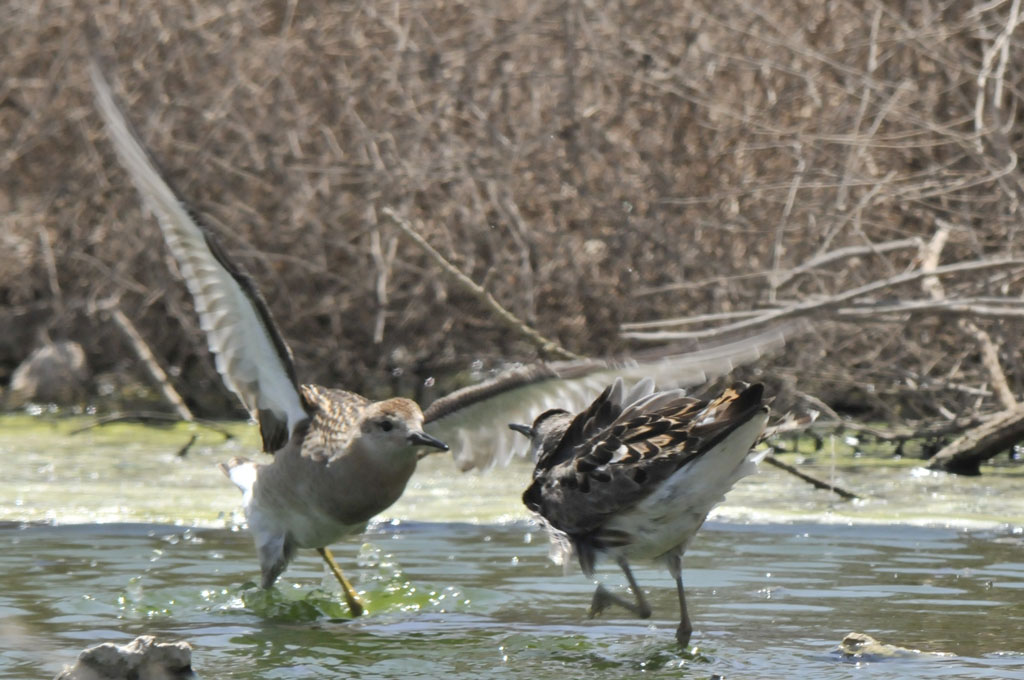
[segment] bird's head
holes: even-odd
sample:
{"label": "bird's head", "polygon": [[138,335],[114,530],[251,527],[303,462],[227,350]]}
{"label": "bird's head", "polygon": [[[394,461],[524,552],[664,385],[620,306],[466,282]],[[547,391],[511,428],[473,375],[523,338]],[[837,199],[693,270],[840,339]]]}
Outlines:
{"label": "bird's head", "polygon": [[539,460],[543,454],[553,451],[558,445],[572,420],[572,414],[562,409],[551,409],[542,413],[534,420],[532,425],[527,425],[516,423],[509,423],[509,428],[524,435],[530,439],[530,456],[535,462]]}
{"label": "bird's head", "polygon": [[373,450],[386,450],[395,451],[424,446],[444,451],[448,450],[448,445],[423,431],[423,415],[420,408],[414,401],[403,398],[393,398],[370,404],[364,412],[361,439]]}

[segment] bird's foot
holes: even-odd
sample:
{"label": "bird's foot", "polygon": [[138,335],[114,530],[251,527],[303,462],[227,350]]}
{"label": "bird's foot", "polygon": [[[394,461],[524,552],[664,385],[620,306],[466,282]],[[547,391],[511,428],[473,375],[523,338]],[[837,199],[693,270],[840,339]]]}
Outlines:
{"label": "bird's foot", "polygon": [[592,619],[598,616],[611,604],[615,603],[618,600],[602,585],[598,585],[594,593],[588,614],[588,618]]}
{"label": "bird's foot", "polygon": [[357,597],[347,591],[343,591],[348,606],[353,617],[357,618],[361,616],[366,612],[365,607]]}
{"label": "bird's foot", "polygon": [[693,628],[689,621],[681,622],[676,631],[676,638],[680,646],[685,650],[688,646],[692,636]]}

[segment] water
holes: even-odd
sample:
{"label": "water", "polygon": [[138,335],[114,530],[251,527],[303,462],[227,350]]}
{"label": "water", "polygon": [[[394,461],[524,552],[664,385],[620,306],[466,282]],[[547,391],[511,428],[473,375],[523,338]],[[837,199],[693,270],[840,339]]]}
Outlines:
{"label": "water", "polygon": [[[364,535],[334,546],[334,553],[368,604],[370,615],[351,621],[316,553],[306,550],[269,594],[253,587],[259,571],[249,535],[237,525],[238,494],[211,465],[252,445],[247,429],[228,442],[206,433],[184,460],[175,455],[191,430],[114,429],[70,436],[64,423],[47,428],[11,419],[0,430],[0,453],[8,467],[0,485],[0,605],[0,679],[51,678],[85,646],[148,634],[192,643],[194,667],[204,678],[478,678],[710,677],[919,678],[1024,678],[1024,540],[1018,472],[1012,468],[974,480],[921,473],[911,464],[869,465],[863,460],[840,460],[836,479],[865,494],[863,503],[842,503],[771,468],[738,488],[696,539],[683,561],[696,648],[684,656],[673,642],[678,613],[673,585],[666,572],[646,565],[635,570],[655,609],[652,619],[641,622],[614,607],[594,621],[585,617],[594,586],[578,573],[566,575],[547,560],[547,540],[517,502],[529,469],[523,465],[487,475],[459,476],[442,456],[428,460],[406,497]],[[848,661],[833,650],[851,630],[922,653]],[[612,589],[622,588],[622,575],[604,567],[601,574]]]}

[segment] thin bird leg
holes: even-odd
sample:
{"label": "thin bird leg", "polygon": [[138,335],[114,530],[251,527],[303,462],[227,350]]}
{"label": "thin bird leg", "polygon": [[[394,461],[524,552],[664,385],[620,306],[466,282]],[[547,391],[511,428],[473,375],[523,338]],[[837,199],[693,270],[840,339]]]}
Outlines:
{"label": "thin bird leg", "polygon": [[358,598],[353,587],[344,575],[329,550],[325,547],[316,549],[323,558],[341,586],[343,594],[353,616],[359,617],[365,612],[365,608]]}
{"label": "thin bird leg", "polygon": [[636,603],[624,599],[608,591],[603,585],[599,585],[595,591],[588,617],[593,618],[599,614],[612,603],[617,604],[643,619],[649,618],[652,612],[625,559],[620,557],[617,561],[628,581]]}
{"label": "thin bird leg", "polygon": [[678,554],[671,554],[667,556],[667,562],[668,570],[675,580],[680,608],[680,623],[677,629],[676,636],[678,643],[684,648],[688,646],[692,634],[693,628],[688,613],[682,579],[681,564],[681,556]]}

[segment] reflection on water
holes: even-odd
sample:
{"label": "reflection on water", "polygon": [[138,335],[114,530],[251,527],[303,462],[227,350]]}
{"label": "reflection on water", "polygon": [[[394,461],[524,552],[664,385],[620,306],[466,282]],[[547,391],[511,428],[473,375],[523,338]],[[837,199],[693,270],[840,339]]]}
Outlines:
{"label": "reflection on water", "polygon": [[[595,622],[584,618],[593,587],[579,574],[566,575],[547,561],[543,535],[528,521],[499,525],[406,522],[376,525],[365,537],[366,545],[340,545],[336,551],[368,603],[371,615],[348,622],[315,553],[304,553],[272,594],[251,587],[258,570],[247,534],[228,530],[194,530],[155,525],[10,526],[0,531],[0,566],[5,578],[0,600],[0,678],[51,677],[83,647],[101,640],[124,641],[144,633],[188,639],[194,646],[195,669],[208,678],[335,678],[339,672],[362,677],[473,677],[493,673],[526,678],[588,678],[603,670],[619,675],[645,670],[657,677],[700,677],[863,677],[1024,677],[1024,547],[1018,535],[917,527],[711,524],[696,541],[683,564],[700,653],[692,660],[679,655],[673,643],[677,612],[672,582],[664,572],[649,568],[636,570],[640,582],[650,589],[655,618],[644,623],[614,609]],[[948,655],[923,654],[856,665],[831,652],[849,631],[864,631],[887,643]],[[622,578],[605,568],[609,582],[618,586]]]}
{"label": "reflection on water", "polygon": [[[741,483],[694,542],[683,563],[698,653],[684,658],[673,643],[678,614],[673,583],[664,571],[638,565],[637,578],[650,592],[654,618],[641,622],[614,608],[597,621],[585,619],[594,586],[577,573],[566,576],[547,560],[547,542],[518,500],[530,472],[524,463],[486,475],[459,475],[443,455],[427,459],[402,500],[366,536],[335,547],[335,553],[368,603],[371,615],[350,622],[316,553],[306,551],[269,594],[253,587],[259,568],[249,535],[237,525],[240,496],[214,466],[233,455],[255,455],[254,428],[236,427],[231,440],[199,430],[200,439],[184,459],[175,454],[191,436],[191,428],[108,428],[70,436],[74,423],[2,418],[0,422],[0,453],[6,464],[0,490],[0,565],[0,679],[51,678],[85,646],[150,634],[191,641],[197,671],[206,678],[407,678],[411,677],[618,678],[644,672],[655,677],[1024,678],[1024,499],[1018,467],[974,479],[921,472],[908,460],[868,466],[864,460],[816,460],[805,468],[864,494],[865,501],[847,504],[771,468]],[[832,650],[852,630],[923,653],[888,659],[846,660]],[[601,570],[612,588],[623,584],[617,569]]]}

